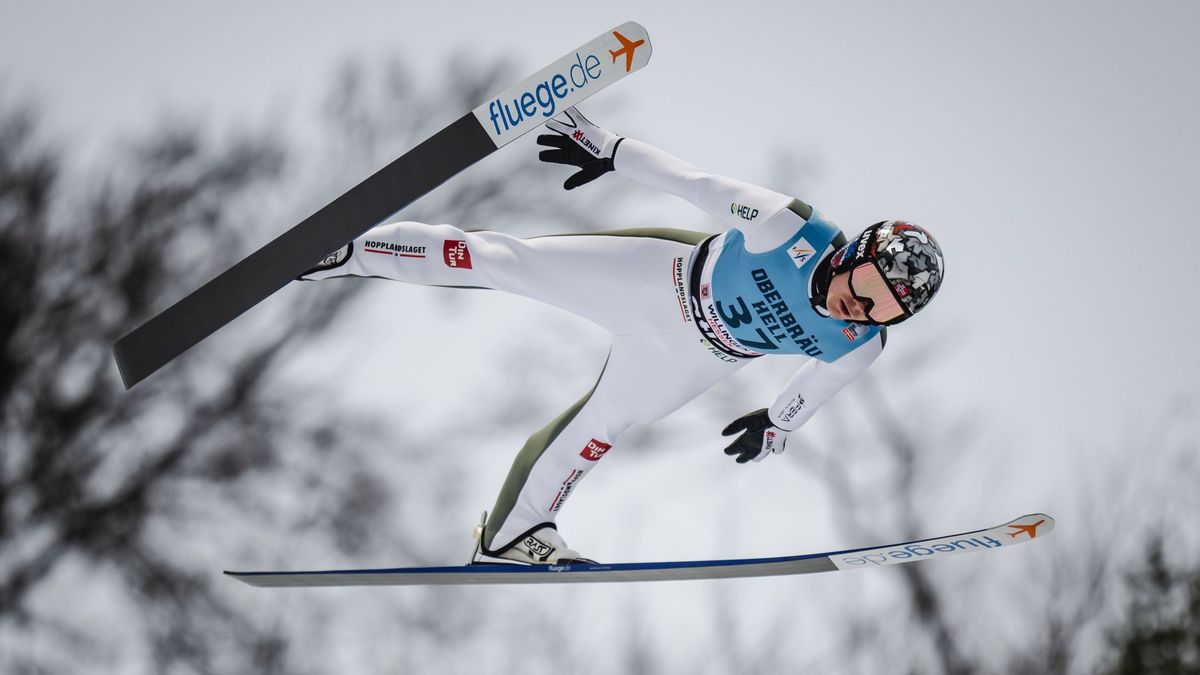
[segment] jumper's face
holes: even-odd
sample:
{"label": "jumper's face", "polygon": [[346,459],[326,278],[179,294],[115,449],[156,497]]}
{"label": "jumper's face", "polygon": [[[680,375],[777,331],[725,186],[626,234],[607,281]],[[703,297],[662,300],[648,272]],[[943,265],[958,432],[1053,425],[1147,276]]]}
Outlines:
{"label": "jumper's face", "polygon": [[826,298],[826,307],[834,318],[845,321],[869,322],[883,324],[901,319],[905,313],[903,308],[889,284],[873,263],[865,262],[848,271],[834,275],[830,282]]}
{"label": "jumper's face", "polygon": [[833,318],[844,321],[866,321],[865,304],[854,297],[849,287],[850,272],[848,271],[833,276],[829,285],[826,298],[826,307]]}

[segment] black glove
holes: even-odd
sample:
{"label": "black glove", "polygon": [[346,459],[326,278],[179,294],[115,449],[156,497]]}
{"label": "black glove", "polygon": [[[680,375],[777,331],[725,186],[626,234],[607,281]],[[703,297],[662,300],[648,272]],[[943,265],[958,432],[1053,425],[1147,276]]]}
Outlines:
{"label": "black glove", "polygon": [[563,120],[553,119],[547,122],[546,127],[558,133],[540,135],[537,139],[539,145],[551,148],[540,152],[538,157],[542,161],[576,166],[582,169],[565,180],[564,189],[571,190],[615,169],[613,160],[617,147],[624,138],[595,126],[573,107],[564,111]]}
{"label": "black glove", "polygon": [[729,436],[742,432],[740,436],[724,450],[725,454],[737,457],[736,461],[740,464],[752,461],[760,461],[770,454],[779,454],[784,451],[788,432],[775,426],[771,421],[765,407],[736,419],[722,431],[722,435]]}

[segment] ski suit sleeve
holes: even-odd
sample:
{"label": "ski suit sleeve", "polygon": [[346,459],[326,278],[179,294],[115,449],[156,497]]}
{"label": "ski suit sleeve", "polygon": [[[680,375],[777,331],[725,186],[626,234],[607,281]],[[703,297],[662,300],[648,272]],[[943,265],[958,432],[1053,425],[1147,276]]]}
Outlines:
{"label": "ski suit sleeve", "polygon": [[[645,185],[680,196],[717,218],[724,226],[741,230],[749,244],[752,238],[763,225],[795,204],[800,204],[802,212],[812,213],[810,208],[792,197],[731,178],[708,173],[646,143],[625,137],[617,149],[614,158],[614,167],[617,172]],[[788,229],[795,232],[794,217]]]}
{"label": "ski suit sleeve", "polygon": [[865,344],[831,363],[813,359],[804,364],[792,378],[768,409],[769,418],[777,427],[789,431],[797,429],[809,420],[820,406],[827,401],[868,367],[881,354],[886,335],[882,331]]}

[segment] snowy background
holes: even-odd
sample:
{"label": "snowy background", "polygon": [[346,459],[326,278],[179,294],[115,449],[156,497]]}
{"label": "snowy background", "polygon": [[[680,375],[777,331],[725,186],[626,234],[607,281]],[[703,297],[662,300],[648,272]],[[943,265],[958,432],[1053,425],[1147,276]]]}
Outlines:
{"label": "snowy background", "polygon": [[[1200,180],[1198,7],[1188,3],[603,3],[579,9],[487,3],[20,3],[0,0],[0,281],[4,282],[0,523],[0,672],[111,672],[786,672],[1127,672],[1136,626],[1200,625],[1200,618],[1170,614],[1186,584],[1145,590],[1136,579],[1159,549],[1167,578],[1200,579],[1198,327],[1191,254],[1200,246],[1191,196]],[[788,454],[743,468],[724,457],[719,430],[732,418],[767,404],[801,361],[764,358],[659,424],[633,430],[573,497],[558,521],[571,546],[604,561],[783,555],[975,529],[1041,510],[1059,519],[1053,538],[1004,552],[865,574],[594,588],[513,588],[260,591],[220,578],[220,569],[459,563],[471,552],[470,527],[493,498],[522,440],[589,389],[605,360],[606,336],[587,322],[519,298],[367,281],[293,285],[128,395],[121,390],[107,347],[126,332],[472,107],[471,90],[497,91],[610,27],[632,18],[648,28],[655,51],[649,67],[583,105],[592,120],[712,170],[793,194],[823,210],[850,233],[883,218],[908,218],[933,230],[948,256],[948,282],[930,310],[892,333],[883,359],[791,439]],[[716,227],[701,211],[613,176],[568,195],[559,186],[567,173],[539,165],[532,133],[417,203],[405,217],[531,234],[638,226]],[[158,277],[140,276],[138,251],[163,252]],[[53,301],[65,296],[88,315],[76,318]],[[1180,661],[1200,667],[1195,645]],[[1141,600],[1166,614],[1141,616]]]}

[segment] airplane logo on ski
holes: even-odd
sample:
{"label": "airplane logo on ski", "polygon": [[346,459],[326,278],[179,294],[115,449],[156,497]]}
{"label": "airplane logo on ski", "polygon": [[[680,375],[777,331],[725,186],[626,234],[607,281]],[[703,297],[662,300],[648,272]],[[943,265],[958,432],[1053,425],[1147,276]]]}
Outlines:
{"label": "airplane logo on ski", "polygon": [[622,48],[618,50],[609,50],[613,63],[616,63],[619,56],[625,55],[626,59],[626,72],[630,72],[633,63],[634,53],[637,48],[645,43],[645,39],[634,41],[630,40],[617,31],[613,31],[613,34],[621,44]]}
{"label": "airplane logo on ski", "polygon": [[1007,533],[1009,537],[1015,538],[1023,533],[1028,534],[1030,539],[1035,538],[1037,528],[1045,522],[1044,518],[1030,525],[1023,525],[1009,524],[1007,527],[1014,529],[1016,531]]}

